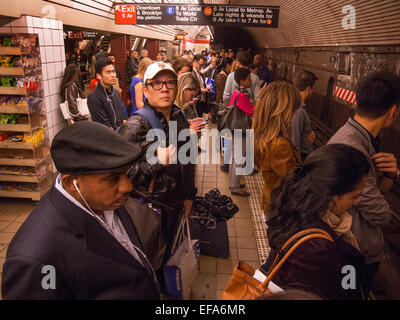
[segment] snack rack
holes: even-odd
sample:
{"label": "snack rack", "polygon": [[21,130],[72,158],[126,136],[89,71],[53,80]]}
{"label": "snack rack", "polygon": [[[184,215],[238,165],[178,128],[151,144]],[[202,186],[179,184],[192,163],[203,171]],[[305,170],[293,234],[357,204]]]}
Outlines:
{"label": "snack rack", "polygon": [[[21,58],[18,66],[10,67],[0,67],[0,76],[21,76],[24,80],[24,85],[18,87],[8,86],[0,86],[0,116],[18,117],[17,123],[0,123],[0,131],[2,135],[0,143],[0,197],[29,198],[38,202],[52,184],[52,166],[47,129],[47,120],[41,87],[37,83],[41,84],[41,70],[39,48],[34,48],[37,43],[37,35],[29,34],[11,35],[13,47],[0,47],[0,56],[12,56]],[[26,79],[36,77],[36,86],[32,88]],[[32,59],[37,59],[38,65],[32,68]],[[29,59],[30,64],[27,68],[23,62]],[[0,34],[0,38],[8,35]]]}

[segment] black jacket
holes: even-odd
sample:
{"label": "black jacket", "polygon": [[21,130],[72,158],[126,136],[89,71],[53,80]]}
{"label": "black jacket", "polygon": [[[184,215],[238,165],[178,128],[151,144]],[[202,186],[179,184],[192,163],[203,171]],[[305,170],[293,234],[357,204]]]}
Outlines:
{"label": "black jacket", "polygon": [[[4,299],[138,299],[160,299],[158,288],[150,268],[141,264],[94,218],[67,199],[53,186],[17,232],[9,246],[3,269],[2,282],[2,295]],[[125,209],[121,207],[116,212],[121,220],[133,244],[142,249],[136,230]],[[56,276],[56,289],[42,289],[42,279],[47,275],[41,271],[44,265],[50,265],[55,268]]]}
{"label": "black jacket", "polygon": [[132,58],[128,56],[126,63],[126,84],[129,85],[131,84],[132,77],[137,74],[139,62],[138,59],[132,59]]}
{"label": "black jacket", "polygon": [[[126,117],[124,112],[124,108],[122,100],[119,92],[112,87],[111,89],[112,95],[111,95],[106,94],[105,88],[99,83],[93,91],[89,95],[87,101],[92,120],[113,128],[114,130],[121,126]],[[108,95],[109,99],[107,99],[107,95]]]}
{"label": "black jacket", "polygon": [[[151,141],[146,141],[147,132],[152,128],[144,118],[139,115],[132,115],[120,129],[119,133],[130,141],[139,144],[144,151],[142,158],[134,164],[129,174],[129,176],[133,184],[133,188],[132,196],[137,197],[142,197],[160,202],[172,208],[180,209],[185,199],[193,200],[197,192],[194,183],[194,164],[179,164],[179,157],[176,164],[164,166],[158,163],[151,165],[146,160],[146,152],[150,145],[156,141],[156,137]],[[189,125],[179,108],[173,104],[169,121],[177,121],[178,135],[181,130],[189,128]],[[153,110],[162,123],[166,137],[166,146],[168,147],[170,143],[169,138],[169,125],[163,114],[157,111],[145,100],[145,108],[149,108]],[[189,141],[189,137],[186,141],[178,141],[177,155],[181,146]],[[154,176],[155,178],[153,192],[149,194],[149,188]]]}
{"label": "black jacket", "polygon": [[121,73],[119,69],[115,64],[114,66],[117,78],[119,82],[119,86],[122,87],[122,78]]}

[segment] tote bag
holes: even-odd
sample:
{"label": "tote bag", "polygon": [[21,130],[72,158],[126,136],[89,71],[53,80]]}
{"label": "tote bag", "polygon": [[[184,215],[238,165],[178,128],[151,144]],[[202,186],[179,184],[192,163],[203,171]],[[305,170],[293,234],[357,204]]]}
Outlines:
{"label": "tote bag", "polygon": [[322,238],[333,242],[333,240],[329,234],[320,229],[306,229],[292,236],[282,247],[279,253],[271,265],[267,274],[267,277],[263,283],[254,278],[255,270],[245,262],[239,262],[235,267],[232,275],[221,297],[221,300],[251,300],[264,295],[265,296],[271,295],[271,287],[272,283],[271,279],[290,256],[301,244],[310,239],[315,238]]}
{"label": "tote bag", "polygon": [[198,265],[200,253],[199,250],[199,241],[191,239],[188,218],[182,220],[172,246],[171,255],[163,269],[164,273],[165,282],[168,294],[178,298],[186,300],[190,298],[190,290],[193,282],[197,276],[198,272]]}
{"label": "tote bag", "polygon": [[228,129],[232,131],[235,129],[241,129],[245,135],[245,129],[251,129],[252,122],[251,121],[251,117],[249,116],[243,111],[237,107],[237,102],[240,92],[235,96],[233,107],[228,108],[228,109],[221,119],[219,130]]}
{"label": "tote bag", "polygon": [[162,265],[167,246],[166,240],[162,231],[161,216],[161,212],[151,207],[150,204],[146,204],[142,201],[137,199],[129,198],[128,199],[124,206],[131,218],[136,228],[145,253],[154,270],[158,270]]}
{"label": "tote bag", "polygon": [[[81,99],[79,96],[77,99],[77,105],[80,115],[85,116],[91,115],[90,114],[87,103],[87,99]],[[68,106],[68,101],[67,99],[62,103],[60,103],[60,106],[63,116],[65,120],[69,120],[76,116],[78,116],[78,114],[74,115],[70,113]],[[67,88],[65,91],[65,97],[67,97]]]}

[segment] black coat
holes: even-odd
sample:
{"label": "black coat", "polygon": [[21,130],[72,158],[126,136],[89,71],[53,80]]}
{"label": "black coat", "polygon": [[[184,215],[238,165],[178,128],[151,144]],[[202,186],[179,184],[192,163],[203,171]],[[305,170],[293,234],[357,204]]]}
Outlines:
{"label": "black coat", "polygon": [[[94,218],[67,199],[53,186],[17,232],[9,246],[3,269],[2,282],[2,295],[4,299],[160,299],[158,288],[152,276],[151,269],[142,265]],[[142,249],[137,232],[125,209],[119,208],[116,212],[121,220],[133,244]],[[56,289],[42,289],[42,279],[47,275],[41,271],[44,265],[54,266],[56,273]]]}
{"label": "black coat", "polygon": [[[133,191],[132,196],[137,197],[142,197],[156,201],[176,209],[180,209],[185,199],[194,200],[197,191],[194,184],[194,164],[180,164],[178,159],[177,164],[172,164],[168,166],[163,166],[159,163],[153,164],[149,164],[146,159],[146,151],[156,139],[150,141],[146,141],[146,136],[148,132],[152,127],[144,118],[139,115],[133,115],[120,128],[119,133],[129,141],[137,144],[144,150],[143,155],[132,167],[129,176],[133,184]],[[176,121],[178,133],[184,129],[188,129],[189,125],[179,108],[173,104],[169,121]],[[145,100],[145,107],[153,110],[163,126],[166,137],[166,146],[169,147],[169,125],[163,114],[157,111]],[[187,143],[189,139],[185,141],[178,141],[177,154],[182,145]],[[149,188],[154,176],[155,178],[153,192],[149,194]],[[196,151],[197,153],[197,146],[195,146]]]}
{"label": "black coat", "polygon": [[99,83],[93,91],[89,95],[87,101],[88,106],[92,119],[92,120],[113,128],[114,130],[121,126],[123,122],[126,118],[123,103],[121,97],[118,91],[111,87],[112,96],[109,95],[110,101],[107,100],[107,96],[104,87]]}

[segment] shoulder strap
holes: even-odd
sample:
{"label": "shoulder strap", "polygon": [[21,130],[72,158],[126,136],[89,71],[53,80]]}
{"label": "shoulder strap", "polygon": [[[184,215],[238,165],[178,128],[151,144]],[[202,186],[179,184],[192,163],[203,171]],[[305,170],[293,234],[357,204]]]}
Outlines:
{"label": "shoulder strap", "polygon": [[233,92],[237,91],[237,93],[234,99],[233,107],[237,107],[237,101],[239,97],[240,93],[240,91],[238,90],[236,90]]}
{"label": "shoulder strap", "polygon": [[144,118],[151,126],[153,129],[157,129],[164,130],[164,129],[161,122],[157,117],[153,111],[147,108],[142,108],[134,112],[134,114],[137,114]]}
{"label": "shoulder strap", "polygon": [[331,242],[334,242],[332,238],[328,233],[321,229],[307,229],[297,233],[290,238],[282,247],[280,251],[271,266],[268,272],[266,280],[255,289],[258,294],[263,294],[268,288],[269,283],[272,278],[286,261],[300,245],[309,240],[313,238],[320,238],[325,239]]}

